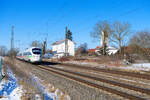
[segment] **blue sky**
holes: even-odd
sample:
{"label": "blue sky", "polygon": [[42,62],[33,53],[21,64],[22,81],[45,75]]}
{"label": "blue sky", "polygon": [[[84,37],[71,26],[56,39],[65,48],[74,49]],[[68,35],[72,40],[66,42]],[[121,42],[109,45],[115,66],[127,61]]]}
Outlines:
{"label": "blue sky", "polygon": [[29,44],[31,44],[31,41],[36,40],[42,41],[46,38],[46,33],[48,33],[48,48],[50,48],[52,43],[65,37],[65,27],[67,26],[72,31],[73,35],[73,39],[77,45],[76,47],[81,44],[86,42],[89,48],[93,48],[100,44],[99,41],[93,41],[93,38],[91,38],[90,33],[93,29],[94,25],[99,21],[107,20],[111,22],[118,21],[131,23],[131,29],[134,31],[146,30],[150,29],[150,0],[0,0],[0,45],[5,45],[9,50],[10,46],[11,30],[11,26],[14,25],[15,27],[15,47],[19,47],[23,49],[29,47]]}

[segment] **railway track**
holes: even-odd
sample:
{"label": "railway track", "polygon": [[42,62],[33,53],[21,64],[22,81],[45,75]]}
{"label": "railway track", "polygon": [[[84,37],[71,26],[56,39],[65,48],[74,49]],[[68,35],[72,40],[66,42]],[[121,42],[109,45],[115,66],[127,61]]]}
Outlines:
{"label": "railway track", "polygon": [[[135,100],[150,100],[150,89],[143,88],[134,86],[134,85],[127,84],[121,83],[117,81],[113,81],[108,79],[102,78],[100,78],[94,75],[92,76],[85,73],[84,74],[80,72],[76,72],[71,70],[66,70],[67,68],[62,69],[63,67],[60,68],[58,67],[45,64],[46,65],[41,64],[37,64],[39,65],[35,68],[45,71],[55,74],[61,77],[63,76],[64,77],[68,79],[70,79],[78,82],[82,84],[88,85],[90,87],[96,88],[102,90],[103,90],[110,93],[117,95],[126,99]],[[112,88],[112,86],[115,86],[120,87],[126,89],[130,91],[131,90],[135,92],[135,93],[131,93],[129,92],[123,91],[120,89]],[[100,84],[96,82],[93,82],[96,81],[103,82],[104,84],[107,83],[105,84],[110,84],[110,86]],[[84,67],[78,67],[79,69],[82,68],[81,69],[85,69],[86,67],[83,68]],[[144,95],[140,96],[142,95],[136,94],[137,93],[144,94]],[[73,67],[73,68],[76,66],[69,66],[71,65],[67,66],[68,67]],[[62,64],[58,64],[59,66]],[[89,69],[87,70],[91,70],[93,69]],[[96,69],[95,71],[97,71]],[[91,81],[92,79],[93,81]],[[145,96],[146,94],[146,98]]]}
{"label": "railway track", "polygon": [[[87,78],[94,80],[99,81],[101,81],[102,82],[111,84],[117,86],[125,88],[136,91],[150,95],[150,90],[146,89],[133,86],[132,85],[124,84],[117,82],[104,79],[96,77],[83,74],[79,73],[66,70],[57,68],[50,66],[42,66],[40,65],[37,67],[43,70],[51,72],[61,76],[63,76],[70,79],[80,82],[92,87],[104,90],[105,91],[115,94],[128,99],[133,100],[147,100],[147,99],[134,95],[128,93],[122,92],[122,91],[111,88],[97,84],[88,80],[85,79]],[[79,77],[74,77],[77,76]],[[69,72],[69,76],[68,74]]]}
{"label": "railway track", "polygon": [[119,75],[132,77],[136,78],[147,79],[145,80],[150,80],[150,75],[148,74],[139,73],[131,72],[122,71],[116,70],[107,69],[103,68],[99,68],[86,66],[87,67],[83,66],[82,66],[74,64],[68,64],[60,63],[57,65],[62,65],[66,67],[79,68],[85,70],[89,70],[93,71],[102,72],[113,74]]}
{"label": "railway track", "polygon": [[100,81],[106,83],[107,83],[121,87],[122,87],[136,91],[137,91],[150,95],[150,89],[141,88],[139,87],[135,87],[135,86],[123,83],[120,83],[115,81],[109,80],[102,78],[92,76],[80,73],[71,71],[58,68],[52,67],[51,68],[53,69],[65,72],[76,75],[81,76],[87,78],[94,79],[92,80]]}
{"label": "railway track", "polygon": [[[125,83],[130,84],[137,87],[146,88],[150,90],[150,80],[143,79],[138,77],[134,77],[127,75],[128,76],[124,75],[120,75],[119,73],[117,74],[113,74],[105,72],[103,72],[95,70],[88,69],[84,69],[81,67],[80,66],[76,67],[69,66],[59,65],[59,64],[54,66],[57,68],[58,68],[70,70],[75,72],[84,73],[84,74],[98,77],[104,78],[108,80],[118,81],[122,83]],[[107,67],[105,70],[113,71],[115,70],[107,69]],[[124,71],[119,71],[120,73]],[[86,68],[85,65],[84,68]]]}

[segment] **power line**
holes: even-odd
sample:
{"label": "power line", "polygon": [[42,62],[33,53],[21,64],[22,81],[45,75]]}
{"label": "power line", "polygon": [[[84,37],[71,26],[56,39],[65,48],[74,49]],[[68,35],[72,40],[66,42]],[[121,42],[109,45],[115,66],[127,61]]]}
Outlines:
{"label": "power line", "polygon": [[[143,8],[139,7],[134,9],[133,9],[119,15],[114,18],[117,18],[122,17],[132,13],[134,13],[139,10]],[[108,21],[113,19],[113,17],[106,20],[108,20]],[[92,19],[98,18],[98,15],[96,15],[95,18]],[[90,21],[88,19],[87,23],[83,23],[86,24]],[[81,25],[77,27],[79,27],[84,24],[79,24]],[[90,26],[86,27],[89,28],[90,28]],[[83,28],[82,30],[84,30]],[[81,31],[81,30],[80,29],[80,31]]]}
{"label": "power line", "polygon": [[[57,14],[53,17],[55,18],[61,13],[58,13],[61,12],[62,12],[65,7],[66,7],[67,3],[68,2],[64,2],[63,4],[58,10],[59,12],[58,11]],[[57,22],[56,20],[53,24],[52,22],[53,26],[55,26],[55,24],[59,21],[61,20],[59,19],[57,19]],[[63,14],[61,18],[65,17],[64,16]],[[48,21],[49,23],[49,18]]]}
{"label": "power line", "polygon": [[[128,15],[132,13],[134,13],[139,10],[143,8],[140,7],[138,8],[136,8],[128,11],[119,15],[114,18],[117,18],[122,17]],[[112,18],[107,19],[110,20],[112,20]]]}

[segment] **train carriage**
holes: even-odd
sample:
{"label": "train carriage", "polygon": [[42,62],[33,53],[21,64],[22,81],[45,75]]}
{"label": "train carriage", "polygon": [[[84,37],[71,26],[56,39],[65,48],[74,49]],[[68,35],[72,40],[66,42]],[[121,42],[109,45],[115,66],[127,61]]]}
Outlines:
{"label": "train carriage", "polygon": [[26,61],[33,63],[37,62],[41,62],[42,60],[42,52],[41,48],[37,47],[32,47],[28,49],[27,49],[23,52],[18,53],[17,56],[18,59]]}

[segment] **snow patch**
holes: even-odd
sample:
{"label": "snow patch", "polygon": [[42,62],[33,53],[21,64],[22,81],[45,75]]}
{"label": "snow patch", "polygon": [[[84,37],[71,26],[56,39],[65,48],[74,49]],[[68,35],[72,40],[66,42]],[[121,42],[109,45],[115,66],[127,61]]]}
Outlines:
{"label": "snow patch", "polygon": [[137,70],[141,71],[139,70],[144,71],[150,71],[150,63],[137,63],[139,64],[134,64],[124,67],[119,67],[123,69],[136,70]]}
{"label": "snow patch", "polygon": [[[36,76],[32,74],[32,81],[34,81],[36,83],[37,87],[41,94],[43,94],[44,98],[44,100],[62,100],[60,98],[63,94],[64,96],[64,93],[58,89],[55,89],[54,86],[53,86],[50,84],[49,84],[46,86],[43,82],[42,84],[42,80]],[[65,100],[70,100],[72,99],[67,95],[65,95],[65,99],[66,98]]]}
{"label": "snow patch", "polygon": [[[150,63],[137,63],[135,64],[129,65],[124,67],[124,66],[117,67],[113,66],[110,66],[109,64],[108,68],[111,67],[113,67],[119,69],[124,69],[131,70],[144,71],[150,71]],[[64,62],[66,63],[80,65],[87,67],[85,66],[98,67],[105,68],[108,66],[106,65],[105,67],[105,64],[100,64],[93,62],[88,62],[74,61],[67,61],[69,62]]]}
{"label": "snow patch", "polygon": [[21,97],[23,93],[22,87],[20,86],[18,86],[17,79],[16,80],[15,76],[12,71],[8,68],[7,71],[8,79],[6,80],[7,79],[3,79],[0,83],[0,96],[4,97],[2,98],[0,99],[2,100],[21,100]]}

